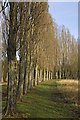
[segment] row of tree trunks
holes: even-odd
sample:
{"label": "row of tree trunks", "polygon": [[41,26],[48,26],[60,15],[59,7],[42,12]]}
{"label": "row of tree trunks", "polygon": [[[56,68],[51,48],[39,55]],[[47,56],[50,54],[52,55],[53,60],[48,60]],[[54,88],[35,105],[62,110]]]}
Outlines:
{"label": "row of tree trunks", "polygon": [[77,72],[76,71],[76,75],[74,71],[69,71],[71,70],[67,71],[63,71],[59,70],[61,71],[55,71],[53,78],[58,79],[76,79],[78,75],[77,76]]}
{"label": "row of tree trunks", "polygon": [[35,70],[34,77],[35,85],[38,85],[40,82],[45,81],[52,79],[53,79],[53,74],[50,70],[49,72],[48,69],[46,69],[48,70],[44,69],[43,70],[38,68],[38,65],[36,65]]}
{"label": "row of tree trunks", "polygon": [[28,91],[32,89],[32,88],[40,83],[40,82],[45,81],[52,79],[53,79],[53,75],[51,71],[48,71],[48,68],[47,71],[45,69],[41,70],[43,69],[39,69],[38,65],[35,66],[35,68],[29,70],[26,68],[26,64],[25,66],[25,70],[24,79],[23,78],[21,83],[19,80],[18,85],[17,89],[18,87],[17,92],[17,96],[19,99],[23,96],[21,95],[24,94],[22,95],[27,94]]}
{"label": "row of tree trunks", "polygon": [[[42,70],[41,68],[40,70],[37,64],[35,67],[35,68],[29,70],[31,71],[27,70],[27,72],[26,77],[24,76],[26,79],[25,80],[22,84],[23,88],[22,86],[23,91],[23,95],[24,94],[28,93],[26,92],[30,90],[41,82],[43,81],[47,81],[48,80],[53,79],[53,75],[51,71],[48,71],[48,68],[47,71],[44,69]],[[21,91],[22,91],[22,90],[21,89]]]}

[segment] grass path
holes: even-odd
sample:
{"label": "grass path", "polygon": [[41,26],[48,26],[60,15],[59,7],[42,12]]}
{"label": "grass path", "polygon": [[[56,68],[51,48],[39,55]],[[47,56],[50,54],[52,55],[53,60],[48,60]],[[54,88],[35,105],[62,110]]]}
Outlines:
{"label": "grass path", "polygon": [[[17,106],[17,110],[23,113],[28,115],[31,118],[69,118],[76,117],[74,118],[78,117],[78,108],[74,103],[73,101],[69,99],[68,101],[67,98],[66,94],[62,89],[62,85],[60,90],[59,87],[60,89],[60,84],[54,80],[51,81],[47,81],[42,83],[36,87],[29,93],[28,94],[27,96],[23,96],[22,101],[18,102]],[[66,95],[66,100],[65,98]]]}

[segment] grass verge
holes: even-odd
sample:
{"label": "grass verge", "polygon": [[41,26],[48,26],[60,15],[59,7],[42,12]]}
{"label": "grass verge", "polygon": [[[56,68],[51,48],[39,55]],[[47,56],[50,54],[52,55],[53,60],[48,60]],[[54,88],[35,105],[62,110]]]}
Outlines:
{"label": "grass verge", "polygon": [[[50,81],[46,81],[37,86],[33,89],[32,90],[32,91],[25,96],[23,96],[21,101],[18,101],[17,105],[17,109],[18,113],[23,113],[25,118],[25,116],[28,116],[30,118],[76,118],[80,117],[77,115],[79,115],[78,110],[78,106],[76,104],[77,100],[77,96],[72,96],[76,94],[73,94],[72,95],[71,91],[70,91],[65,88],[71,85],[72,87],[71,81],[70,84],[62,84],[64,81],[60,83],[60,80],[48,80]],[[5,104],[5,101],[3,98],[3,108]],[[76,89],[74,89],[74,93],[75,93]],[[74,100],[71,98],[74,97]]]}

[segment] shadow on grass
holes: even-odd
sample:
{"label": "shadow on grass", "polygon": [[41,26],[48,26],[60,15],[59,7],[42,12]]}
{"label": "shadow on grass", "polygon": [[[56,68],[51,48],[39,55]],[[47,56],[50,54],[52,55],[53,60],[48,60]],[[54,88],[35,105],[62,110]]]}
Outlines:
{"label": "shadow on grass", "polygon": [[78,114],[76,111],[77,111],[77,108],[68,102],[65,102],[65,96],[67,100],[67,98],[66,94],[59,90],[58,87],[58,83],[57,85],[56,81],[53,80],[51,81],[44,82],[37,86],[33,89],[32,90],[32,91],[25,96],[23,96],[22,101],[18,101],[17,106],[17,111],[20,113],[24,113],[25,116],[25,114],[31,118],[67,118],[71,117],[69,118],[75,118],[73,117],[77,118]]}

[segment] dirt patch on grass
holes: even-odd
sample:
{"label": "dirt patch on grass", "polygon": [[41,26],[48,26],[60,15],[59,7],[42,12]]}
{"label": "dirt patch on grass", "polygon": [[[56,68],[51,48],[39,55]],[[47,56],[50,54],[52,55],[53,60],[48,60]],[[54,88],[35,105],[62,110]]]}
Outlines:
{"label": "dirt patch on grass", "polygon": [[55,88],[55,91],[54,89],[51,95],[52,101],[58,104],[59,105],[60,105],[64,106],[69,107],[69,111],[72,112],[72,116],[79,116],[79,107],[78,92],[78,80],[58,80],[56,81],[57,85]]}
{"label": "dirt patch on grass", "polygon": [[68,103],[72,103],[78,106],[78,80],[58,80],[57,83],[57,87],[58,91],[60,91],[62,95],[63,93],[63,95],[64,99],[63,97],[64,101],[67,101]]}
{"label": "dirt patch on grass", "polygon": [[65,91],[67,91],[78,92],[78,80],[60,80],[56,82],[61,85]]}
{"label": "dirt patch on grass", "polygon": [[74,85],[78,85],[78,80],[73,80],[69,79],[65,80],[67,79],[64,79],[57,81],[61,84]]}

